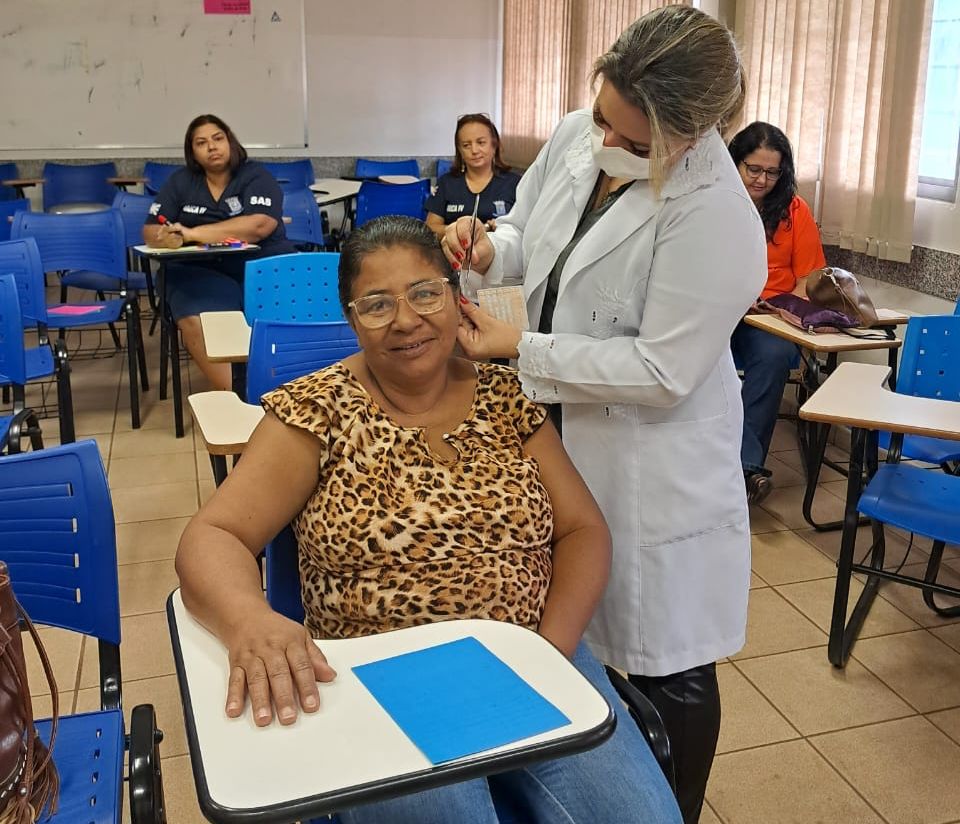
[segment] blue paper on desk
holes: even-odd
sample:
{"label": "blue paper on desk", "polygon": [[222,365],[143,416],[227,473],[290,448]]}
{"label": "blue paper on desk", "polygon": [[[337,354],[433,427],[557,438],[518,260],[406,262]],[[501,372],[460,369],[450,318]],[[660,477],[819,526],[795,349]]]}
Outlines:
{"label": "blue paper on desk", "polygon": [[354,667],[353,672],[414,744],[435,764],[470,755],[568,725],[571,721],[474,637],[462,639]]}

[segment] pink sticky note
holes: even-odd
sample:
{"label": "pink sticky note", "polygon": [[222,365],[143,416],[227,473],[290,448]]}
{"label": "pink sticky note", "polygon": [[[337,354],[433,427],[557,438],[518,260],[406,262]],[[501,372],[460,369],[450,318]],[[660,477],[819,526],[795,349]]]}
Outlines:
{"label": "pink sticky note", "polygon": [[49,308],[48,315],[55,315],[76,316],[92,314],[102,311],[103,307],[98,305],[62,305]]}
{"label": "pink sticky note", "polygon": [[251,14],[251,0],[204,0],[204,13],[209,14],[224,14],[247,15]]}

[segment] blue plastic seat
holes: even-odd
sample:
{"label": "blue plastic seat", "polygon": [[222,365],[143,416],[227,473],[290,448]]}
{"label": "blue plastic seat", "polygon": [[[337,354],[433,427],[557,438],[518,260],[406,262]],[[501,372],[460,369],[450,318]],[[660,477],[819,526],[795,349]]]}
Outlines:
{"label": "blue plastic seat", "polygon": [[[30,237],[35,239],[40,256],[41,272],[67,272],[75,270],[99,273],[117,281],[125,280],[127,273],[127,254],[123,222],[118,210],[110,209],[105,212],[81,214],[54,214],[19,212],[15,216],[10,236],[15,239]],[[82,304],[61,304],[47,307],[44,322],[59,329],[61,339],[68,330],[108,324],[117,352],[121,347],[115,325],[121,317],[125,319],[127,334],[128,371],[132,427],[140,428],[139,389],[146,391],[149,387],[143,345],[138,296],[134,294]]]}
{"label": "blue plastic seat", "polygon": [[[10,414],[0,415],[0,453],[14,454],[21,451],[21,439],[29,437],[34,450],[43,448],[42,436],[37,417],[33,410],[25,406],[25,384],[35,376],[34,359],[32,355],[29,371],[23,339],[24,330],[16,285],[12,275],[0,275],[0,385],[12,393],[12,409]],[[46,366],[52,371],[44,373],[43,366],[39,367],[41,377],[51,374],[54,368],[48,348],[44,347],[43,351],[47,355]]]}
{"label": "blue plastic seat", "polygon": [[12,219],[15,214],[20,211],[30,211],[31,205],[28,199],[20,199],[0,200],[0,242],[6,241],[10,239],[12,224]]}
{"label": "blue plastic seat", "polygon": [[322,217],[314,195],[308,188],[284,190],[283,216],[291,221],[284,226],[286,237],[300,248],[319,249],[326,245],[323,229]]}
{"label": "blue plastic seat", "polygon": [[147,259],[136,253],[134,247],[143,244],[143,229],[153,198],[148,195],[140,195],[128,192],[118,191],[111,206],[120,213],[124,234],[124,242],[127,249],[127,269],[126,288],[131,291],[147,292],[151,308],[156,312],[157,304],[152,277]]}
{"label": "blue plastic seat", "polygon": [[438,179],[451,171],[453,165],[452,161],[444,159],[438,159],[436,166],[436,175]]}
{"label": "blue plastic seat", "polygon": [[248,261],[245,266],[244,283],[244,314],[251,327],[256,319],[305,323],[331,322],[344,320],[338,294],[338,270],[340,254],[331,252],[315,252],[272,256]]}
{"label": "blue plastic seat", "polygon": [[272,321],[256,319],[252,328],[247,380],[247,403],[258,404],[262,395],[285,383],[335,363],[360,350],[355,333],[346,321],[319,323],[299,323]]}
{"label": "blue plastic seat", "polygon": [[[960,315],[951,315],[914,317],[909,320],[902,349],[895,392],[906,395],[960,401]],[[946,471],[956,475],[960,461],[960,442],[917,435],[904,435],[899,446],[900,458],[907,460],[918,460],[939,465]],[[884,449],[897,448],[899,439],[891,439],[890,433],[881,432],[880,444]]]}
{"label": "blue plastic seat", "polygon": [[428,179],[406,184],[392,184],[369,181],[363,181],[357,197],[356,224],[358,228],[374,218],[386,215],[407,215],[421,220],[425,218],[425,203],[430,191],[430,185]]}
{"label": "blue plastic seat", "polygon": [[144,184],[144,191],[149,195],[156,195],[160,190],[168,177],[182,167],[182,164],[171,164],[152,161],[145,161],[143,171],[143,176],[146,180]]}
{"label": "blue plastic seat", "polygon": [[[19,179],[19,172],[15,163],[9,162],[7,163],[0,163],[0,180],[12,180]],[[17,199],[17,192],[13,187],[0,185],[0,201],[12,200]]]}
{"label": "blue plastic seat", "polygon": [[43,210],[48,211],[63,207],[75,208],[80,207],[93,209],[98,206],[110,207],[116,191],[115,186],[108,182],[108,178],[117,176],[116,164],[112,162],[79,165],[48,162],[43,166]]}
{"label": "blue plastic seat", "polygon": [[[69,365],[62,340],[51,346],[41,326],[21,312],[21,301],[29,304],[29,300],[20,294],[16,273],[0,274],[0,387],[12,393],[12,410],[4,433],[9,447],[11,434],[20,435],[15,429],[25,422],[29,426],[37,423],[26,408],[26,383],[55,377],[58,388],[57,397],[61,443],[69,443],[75,440],[75,431]],[[24,251],[17,247],[17,242],[0,243],[0,272],[9,272],[21,263],[17,256]],[[39,345],[32,347],[24,347],[24,326],[38,326]],[[30,289],[39,289],[42,296],[42,274],[39,283],[33,282]],[[42,441],[34,439],[34,448],[42,447]]]}
{"label": "blue plastic seat", "polygon": [[419,163],[414,159],[393,161],[382,161],[358,158],[355,167],[355,176],[361,178],[376,178],[382,175],[407,175],[418,178],[420,177]]}
{"label": "blue plastic seat", "polygon": [[309,159],[300,159],[295,161],[279,162],[261,162],[277,181],[284,193],[306,189],[310,184],[314,183],[315,179],[312,163]]}
{"label": "blue plastic seat", "polygon": [[[0,458],[0,558],[7,563],[16,596],[33,621],[84,634],[98,640],[101,709],[97,712],[61,716],[52,753],[61,781],[58,813],[45,822],[120,824],[126,741],[121,696],[122,682],[120,660],[121,633],[114,518],[106,477],[95,440],[91,440]],[[141,704],[132,711],[129,744],[129,795],[133,824],[164,822],[162,779],[158,745],[162,736],[156,729],[153,706]],[[36,724],[42,737],[49,742],[50,722]]]}

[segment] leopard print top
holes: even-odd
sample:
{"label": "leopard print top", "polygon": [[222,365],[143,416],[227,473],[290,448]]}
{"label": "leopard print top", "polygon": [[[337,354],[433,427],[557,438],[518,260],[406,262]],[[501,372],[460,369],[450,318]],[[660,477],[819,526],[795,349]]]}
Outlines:
{"label": "leopard print top", "polygon": [[285,385],[263,397],[263,405],[285,423],[310,431],[324,443],[317,487],[295,522],[306,629],[316,638],[346,638],[453,618],[492,618],[534,628],[539,624],[551,577],[552,507],[535,461],[523,453],[522,444],[545,421],[546,410],[524,397],[515,371],[501,366],[478,363],[477,385],[471,413],[448,436],[460,459],[447,462],[430,452],[422,429],[397,426],[378,406],[346,366],[336,364]]}

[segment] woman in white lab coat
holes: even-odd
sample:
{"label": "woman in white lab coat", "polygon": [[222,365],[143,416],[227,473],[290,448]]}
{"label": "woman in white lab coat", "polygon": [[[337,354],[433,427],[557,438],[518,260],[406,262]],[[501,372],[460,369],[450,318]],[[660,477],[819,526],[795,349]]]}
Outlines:
{"label": "woman in white lab coat", "polygon": [[[763,227],[721,137],[720,129],[740,112],[743,96],[741,65],[732,36],[720,23],[692,8],[675,6],[658,10],[635,22],[595,64],[599,90],[593,108],[566,116],[520,183],[515,206],[490,237],[478,226],[465,292],[522,275],[531,331],[521,333],[466,303],[459,342],[470,356],[516,358],[524,391],[530,398],[551,405],[566,447],[600,505],[613,533],[614,557],[609,587],[585,637],[599,657],[623,670],[658,706],[672,740],[684,821],[697,822],[721,721],[714,661],[737,652],[744,644],[750,569],[750,532],[739,451],[742,417],[739,383],[728,345],[732,331],[761,290],[767,274]],[[448,227],[443,243],[451,260],[465,268],[472,223],[467,217]]]}

